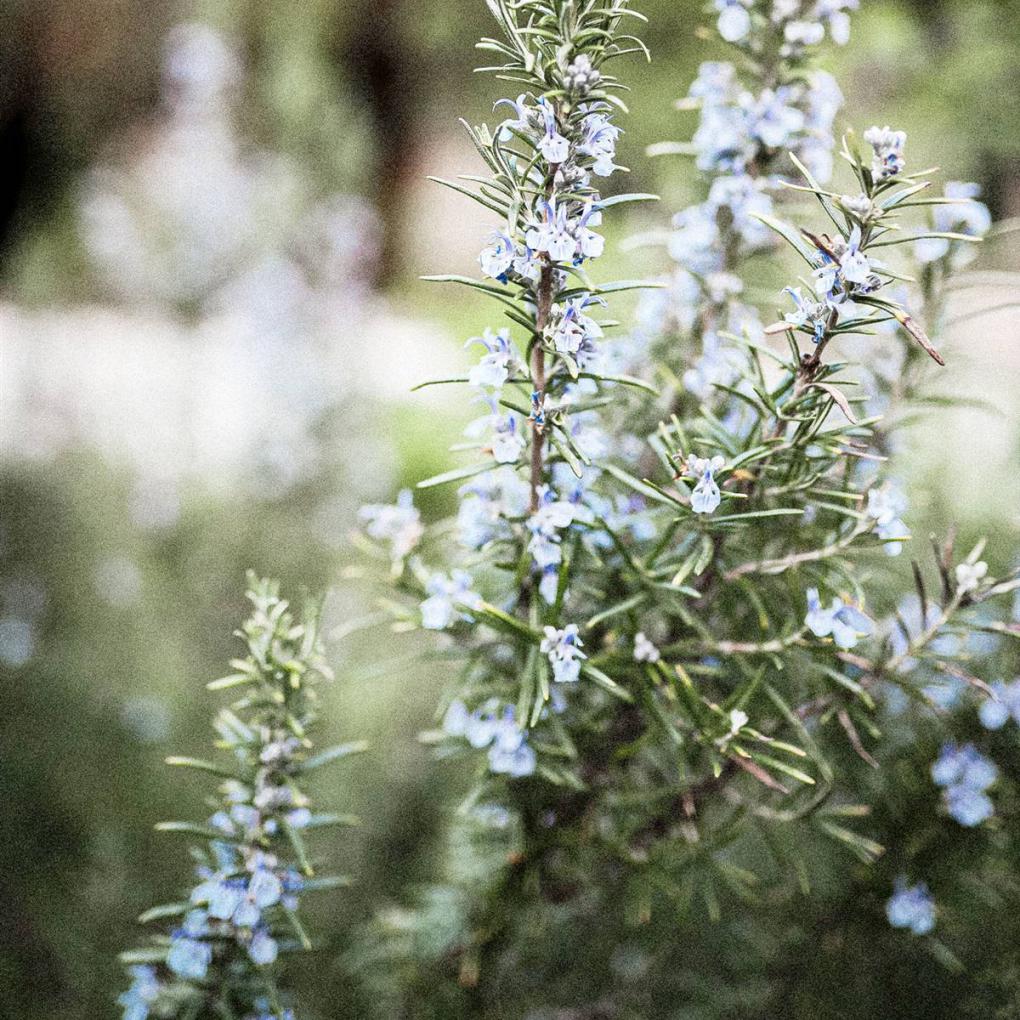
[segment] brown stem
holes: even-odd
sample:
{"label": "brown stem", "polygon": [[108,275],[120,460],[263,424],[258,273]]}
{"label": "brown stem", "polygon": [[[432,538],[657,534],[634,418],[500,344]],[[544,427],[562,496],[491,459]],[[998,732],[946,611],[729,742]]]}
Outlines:
{"label": "brown stem", "polygon": [[[553,298],[554,267],[546,262],[541,270],[536,297],[536,339],[532,348],[531,361],[532,381],[539,409],[543,406],[546,382],[544,340],[543,334],[549,319]],[[543,427],[536,422],[533,426],[530,477],[530,510],[533,515],[540,508],[538,491],[544,480],[544,440]]]}

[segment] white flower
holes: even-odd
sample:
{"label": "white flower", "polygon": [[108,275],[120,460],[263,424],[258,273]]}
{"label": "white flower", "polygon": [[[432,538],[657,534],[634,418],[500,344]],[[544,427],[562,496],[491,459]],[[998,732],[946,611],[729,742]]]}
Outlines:
{"label": "white flower", "polygon": [[975,590],[987,573],[988,567],[984,561],[979,561],[973,564],[963,563],[956,565],[955,572],[958,592],[965,593]]}
{"label": "white flower", "polygon": [[634,651],[633,653],[635,661],[653,663],[660,661],[661,655],[658,649],[647,637],[643,632],[639,632],[635,635],[634,642]]}

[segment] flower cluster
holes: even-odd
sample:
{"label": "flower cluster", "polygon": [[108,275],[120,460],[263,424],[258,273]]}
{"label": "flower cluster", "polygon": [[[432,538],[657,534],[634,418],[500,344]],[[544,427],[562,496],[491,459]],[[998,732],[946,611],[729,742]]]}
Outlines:
{"label": "flower cluster", "polygon": [[144,919],[177,918],[168,940],[158,940],[156,947],[122,954],[131,967],[132,985],[120,998],[126,1020],[196,1014],[201,1009],[285,1020],[291,1013],[283,1007],[274,966],[280,951],[309,945],[296,913],[305,892],[335,884],[334,880],[314,876],[304,845],[303,830],[339,821],[332,815],[313,815],[298,780],[315,767],[358,749],[357,745],[342,746],[312,757],[306,734],[315,717],[316,684],[332,675],[323,658],[316,614],[310,610],[298,624],[272,583],[249,578],[254,613],[242,630],[249,656],[233,663],[237,672],[211,684],[210,689],[241,689],[244,695],[229,709],[222,709],[214,722],[221,744],[232,751],[232,763],[222,766],[190,758],[170,758],[167,763],[225,776],[219,792],[221,805],[204,826],[164,822],[159,829],[204,835],[205,845],[195,851],[198,881],[185,903],[153,908]]}
{"label": "flower cluster", "polygon": [[443,730],[449,737],[464,738],[475,749],[488,748],[488,765],[493,774],[505,774],[512,778],[519,778],[530,775],[535,771],[536,759],[535,751],[527,744],[527,734],[517,723],[513,706],[507,705],[500,710],[497,702],[489,702],[470,713],[462,701],[456,699],[450,705],[443,719]]}
{"label": "flower cluster", "polygon": [[998,779],[998,770],[992,761],[984,756],[971,744],[960,746],[948,742],[931,768],[932,781],[943,790],[943,797],[946,808],[951,816],[963,826],[972,827],[979,825],[994,814],[994,806],[986,791]]}
{"label": "flower cluster", "polygon": [[[689,145],[654,145],[652,153],[691,152],[710,182],[706,200],[678,212],[666,244],[677,266],[665,296],[647,296],[644,303],[658,307],[645,333],[668,339],[673,328],[690,337],[700,356],[682,375],[684,387],[702,401],[717,397],[716,387],[731,387],[742,373],[743,353],[720,337],[727,335],[761,337],[761,325],[757,312],[742,300],[743,282],[733,273],[745,257],[770,248],[773,239],[763,220],[772,216],[775,195],[798,161],[825,182],[832,174],[832,126],[843,99],[833,76],[811,67],[812,52],[824,40],[827,25],[833,38],[844,44],[849,36],[849,11],[857,7],[856,1],[759,3],[754,0],[716,0],[717,28],[723,39],[753,56],[753,62],[704,62],[681,107],[699,110],[700,121]],[[648,338],[638,336],[634,353],[635,364]],[[803,311],[818,322],[813,306]]]}

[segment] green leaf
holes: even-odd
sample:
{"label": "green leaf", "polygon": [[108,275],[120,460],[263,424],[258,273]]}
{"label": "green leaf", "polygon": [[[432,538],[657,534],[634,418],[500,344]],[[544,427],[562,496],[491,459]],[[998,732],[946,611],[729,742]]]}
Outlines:
{"label": "green leaf", "polygon": [[711,516],[708,520],[712,523],[731,522],[736,521],[779,516],[802,516],[805,511],[801,508],[777,508],[774,509],[719,516]]}
{"label": "green leaf", "polygon": [[588,663],[583,663],[581,667],[581,674],[590,679],[613,696],[629,703],[633,703],[634,699],[630,692],[626,690],[600,670]]}
{"label": "green leaf", "polygon": [[424,489],[465,479],[493,469],[496,465],[493,460],[477,464],[451,470],[418,482],[415,488]]}
{"label": "green leaf", "polygon": [[228,842],[233,842],[230,838],[220,831],[211,827],[189,822],[178,821],[159,822],[154,827],[156,831],[186,834],[203,838],[208,840]]}
{"label": "green leaf", "polygon": [[235,673],[210,682],[206,684],[206,689],[210,691],[216,691],[253,683],[258,679],[257,675],[253,673]]}
{"label": "green leaf", "polygon": [[179,902],[156,906],[144,911],[138,918],[138,923],[145,924],[166,918],[182,916],[192,909],[193,904],[189,902]]}
{"label": "green leaf", "polygon": [[319,753],[305,760],[299,767],[299,771],[304,772],[310,771],[331,762],[347,756],[365,751],[369,745],[364,739],[335,746]]}
{"label": "green leaf", "polygon": [[626,193],[602,199],[598,202],[598,208],[604,209],[613,206],[627,203],[653,201],[660,201],[660,196],[654,194],[644,193]]}
{"label": "green leaf", "polygon": [[750,215],[767,226],[789,243],[806,262],[813,268],[814,264],[809,251],[804,245],[801,239],[791,227],[769,216],[752,212]]}
{"label": "green leaf", "polygon": [[847,845],[863,863],[871,864],[885,853],[885,848],[880,844],[846,828],[835,824],[825,818],[819,818],[815,820],[819,828],[830,836]]}
{"label": "green leaf", "polygon": [[639,480],[618,466],[607,462],[602,467],[616,479],[650,500],[670,506],[682,505],[678,501],[661,494],[658,489],[647,483]]}
{"label": "green leaf", "polygon": [[479,617],[499,631],[525,637],[536,643],[541,640],[541,635],[527,624],[521,620],[498,608],[487,603],[482,603],[480,607],[472,609],[473,615]]}
{"label": "green leaf", "polygon": [[235,771],[213,763],[199,759],[177,756],[170,756],[165,759],[165,764],[177,767],[187,767],[229,779],[240,779]]}
{"label": "green leaf", "polygon": [[660,392],[654,385],[635,377],[626,375],[604,374],[585,372],[580,372],[577,377],[606,382],[611,382],[640,389],[658,397]]}
{"label": "green leaf", "polygon": [[614,604],[592,616],[585,625],[585,630],[593,627],[607,619],[635,608],[645,602],[648,597],[648,592],[640,592],[629,598]]}
{"label": "green leaf", "polygon": [[153,964],[165,962],[168,950],[168,946],[159,947],[143,948],[121,952],[118,956],[118,961],[125,965]]}

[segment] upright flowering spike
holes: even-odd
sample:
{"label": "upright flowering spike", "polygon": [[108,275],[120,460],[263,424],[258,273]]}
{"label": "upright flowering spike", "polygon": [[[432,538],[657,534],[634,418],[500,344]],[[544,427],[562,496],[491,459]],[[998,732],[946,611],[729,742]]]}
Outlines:
{"label": "upright flowering spike", "polygon": [[[257,1015],[283,1020],[290,1012],[280,1004],[288,996],[275,965],[282,942],[298,949],[309,944],[296,914],[313,875],[301,833],[314,819],[301,785],[304,775],[319,765],[359,749],[355,744],[313,756],[307,734],[315,719],[316,685],[333,676],[323,657],[317,613],[310,609],[298,623],[272,583],[249,577],[253,614],[242,630],[250,654],[234,663],[237,672],[210,685],[212,689],[241,689],[242,697],[218,715],[215,724],[221,742],[233,753],[223,766],[188,758],[170,758],[167,763],[228,776],[219,786],[220,805],[204,827],[209,836],[195,851],[197,881],[186,902],[149,911],[151,919],[176,917],[168,939],[157,940],[154,948],[122,955],[126,963],[142,958],[150,962],[130,967],[131,987],[118,998],[126,1020],[195,1015],[205,1009],[220,1015]],[[162,829],[203,832],[202,826],[166,822]],[[325,888],[331,880],[319,877],[315,884]]]}

